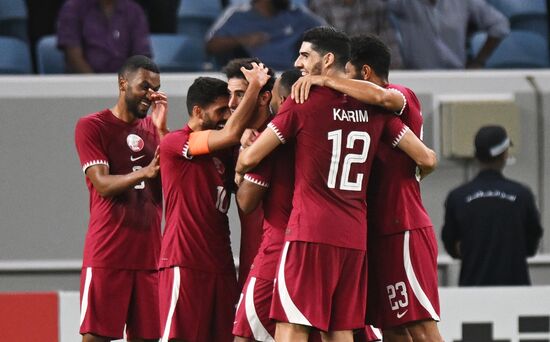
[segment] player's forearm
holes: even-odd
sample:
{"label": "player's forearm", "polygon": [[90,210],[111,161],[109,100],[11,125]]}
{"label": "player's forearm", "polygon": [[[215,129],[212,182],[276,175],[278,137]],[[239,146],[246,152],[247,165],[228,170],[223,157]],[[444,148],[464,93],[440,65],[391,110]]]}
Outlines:
{"label": "player's forearm", "polygon": [[355,98],[365,103],[382,107],[390,111],[400,111],[404,105],[402,96],[397,92],[386,89],[368,81],[364,81],[332,77],[328,77],[325,82],[326,86]]}
{"label": "player's forearm", "polygon": [[93,186],[100,196],[105,197],[112,197],[118,195],[131,188],[135,186],[146,179],[151,178],[147,175],[148,171],[147,167],[145,167],[125,175],[103,175],[95,178],[92,182]]}

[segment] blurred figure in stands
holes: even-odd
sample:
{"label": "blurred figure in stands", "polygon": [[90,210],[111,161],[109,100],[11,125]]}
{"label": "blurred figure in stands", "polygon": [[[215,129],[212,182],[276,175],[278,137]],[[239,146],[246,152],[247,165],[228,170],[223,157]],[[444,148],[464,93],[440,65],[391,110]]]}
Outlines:
{"label": "blurred figure in stands", "polygon": [[61,9],[58,18],[57,36],[58,40],[58,47],[64,51],[68,72],[77,73],[113,73],[119,70],[127,58],[133,55],[143,55],[151,57],[151,47],[147,19],[141,7],[131,0],[67,0]]}

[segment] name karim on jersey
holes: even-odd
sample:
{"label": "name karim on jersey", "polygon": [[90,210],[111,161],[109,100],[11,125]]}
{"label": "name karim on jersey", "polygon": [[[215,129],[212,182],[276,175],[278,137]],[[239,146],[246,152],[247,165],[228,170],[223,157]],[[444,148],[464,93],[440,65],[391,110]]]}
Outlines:
{"label": "name karim on jersey", "polygon": [[353,122],[368,122],[368,114],[367,110],[347,110],[335,108],[333,108],[333,120]]}

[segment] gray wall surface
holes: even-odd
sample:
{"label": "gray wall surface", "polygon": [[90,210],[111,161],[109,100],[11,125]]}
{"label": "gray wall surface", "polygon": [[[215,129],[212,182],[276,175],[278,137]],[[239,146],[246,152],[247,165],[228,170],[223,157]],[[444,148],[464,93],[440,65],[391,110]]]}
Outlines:
{"label": "gray wall surface", "polygon": [[[78,277],[74,270],[81,257],[88,216],[88,194],[74,145],[74,126],[79,117],[114,105],[118,94],[116,75],[88,76],[38,76],[0,77],[4,88],[0,95],[0,253],[0,291],[5,290],[74,289],[78,289]],[[550,131],[550,71],[524,71],[428,72],[395,72],[391,77],[392,82],[406,85],[416,92],[423,106],[425,142],[437,151],[441,150],[441,140],[439,110],[441,102],[452,100],[472,100],[513,99],[520,108],[521,139],[514,164],[507,167],[504,174],[528,185],[539,199],[544,228],[550,227],[550,156],[550,141],[544,133]],[[441,159],[438,170],[421,183],[424,202],[431,216],[438,236],[443,221],[443,204],[448,191],[474,176],[476,172],[476,166],[462,161]],[[181,127],[186,122],[185,98],[187,89],[197,74],[162,74],[162,89],[169,97],[169,126],[174,129]],[[15,271],[22,261],[59,262],[71,265],[54,270],[38,272],[29,268],[28,273]],[[238,256],[239,225],[233,202],[230,217],[234,253]],[[536,284],[550,284],[550,262],[536,265]],[[542,253],[550,253],[550,234],[545,234],[541,249]],[[540,94],[527,77],[532,75]],[[220,73],[211,75],[224,79]],[[440,255],[446,255],[441,246]],[[50,277],[59,277],[57,282]],[[457,282],[451,278],[448,283]]]}

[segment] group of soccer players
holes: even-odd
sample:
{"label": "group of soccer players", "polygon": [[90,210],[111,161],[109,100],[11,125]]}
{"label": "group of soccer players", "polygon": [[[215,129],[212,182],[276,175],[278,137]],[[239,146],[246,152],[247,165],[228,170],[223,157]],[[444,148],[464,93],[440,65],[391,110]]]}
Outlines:
{"label": "group of soccer players", "polygon": [[[436,154],[422,143],[422,118],[418,99],[409,88],[387,83],[390,54],[383,42],[369,35],[350,38],[334,28],[320,27],[305,32],[294,70],[285,71],[276,81],[272,71],[255,59],[233,60],[224,69],[229,82],[209,77],[198,77],[186,92],[189,120],[183,129],[170,132],[166,129],[167,99],[160,89],[159,69],[143,55],[130,58],[119,72],[119,100],[114,107],[79,119],[74,136],[90,194],[90,222],[85,244],[81,288],[81,332],[84,341],[107,341],[122,337],[125,324],[128,340],[139,341],[303,341],[319,339],[326,341],[379,341],[381,333],[370,324],[382,329],[384,341],[442,341],[435,323],[440,320],[437,287],[437,247],[432,225],[421,201],[419,181],[436,167]],[[261,215],[262,240],[248,275],[240,272],[242,289],[237,284],[230,243],[227,210],[237,183],[237,202],[243,214]],[[160,221],[164,202],[165,228],[161,239]]]}

